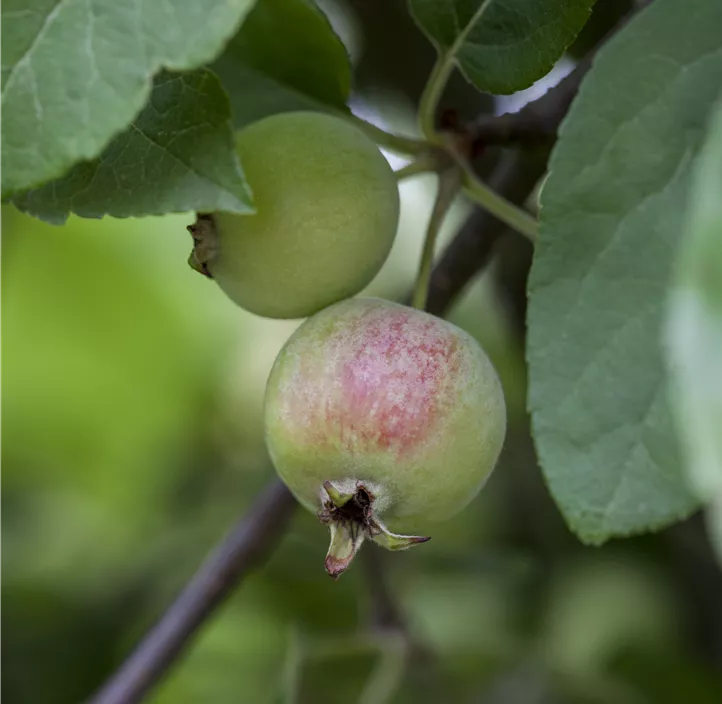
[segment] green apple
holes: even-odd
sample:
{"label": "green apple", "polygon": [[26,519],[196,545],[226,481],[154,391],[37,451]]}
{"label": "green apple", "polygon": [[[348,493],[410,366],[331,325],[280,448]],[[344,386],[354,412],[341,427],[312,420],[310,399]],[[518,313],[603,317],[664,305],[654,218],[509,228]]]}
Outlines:
{"label": "green apple", "polygon": [[193,267],[216,280],[225,293],[240,306],[259,315],[272,318],[304,318],[337,301],[355,295],[373,279],[388,256],[396,234],[399,212],[399,194],[394,174],[378,147],[362,132],[344,119],[310,111],[275,114],[243,129],[237,137],[237,152],[253,193],[256,213],[248,215],[221,213],[200,215],[195,225],[190,227],[196,244],[190,262]]}

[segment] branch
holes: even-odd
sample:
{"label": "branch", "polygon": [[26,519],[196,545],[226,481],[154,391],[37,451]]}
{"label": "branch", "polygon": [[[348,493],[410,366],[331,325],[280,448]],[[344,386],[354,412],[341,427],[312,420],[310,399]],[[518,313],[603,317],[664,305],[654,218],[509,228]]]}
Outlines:
{"label": "branch", "polygon": [[[469,155],[481,154],[485,146],[518,143],[529,145],[545,145],[548,149],[536,150],[536,154],[515,153],[511,160],[501,164],[492,175],[489,186],[509,201],[518,205],[524,202],[545,172],[550,150],[556,140],[558,129],[570,106],[599,49],[640,11],[650,4],[651,0],[637,0],[633,9],[617,23],[577,65],[573,71],[549,91],[517,112],[498,116],[484,115],[462,129],[463,136],[469,146]],[[486,211],[480,210],[473,214],[452,241],[432,271],[427,311],[441,316],[469,282],[488,262],[498,240],[508,228]]]}
{"label": "branch", "polygon": [[425,141],[389,133],[383,129],[351,113],[352,114],[344,114],[345,119],[349,120],[365,133],[368,137],[379,145],[395,153],[410,155],[418,155],[423,153],[428,149],[428,145]]}
{"label": "branch", "polygon": [[281,482],[275,482],[255,501],[250,511],[207,559],[185,588],[159,621],[116,672],[91,699],[89,704],[134,704],[141,701],[188,645],[198,629],[250,570],[262,564],[273,551],[284,532],[296,505],[295,499]]}
{"label": "branch", "polygon": [[[427,307],[428,312],[442,316],[473,277],[489,260],[498,240],[508,229],[506,225],[485,210],[477,209],[471,215],[444,252],[432,271]],[[504,160],[495,171],[490,180],[490,186],[498,193],[513,203],[520,204],[524,202],[546,169],[546,159],[519,153],[515,153]]]}
{"label": "branch", "polygon": [[473,144],[472,151],[478,153],[485,145],[500,145],[521,144],[527,146],[551,146],[555,141],[559,125],[577,92],[581,82],[591,66],[591,57],[587,57],[577,65],[573,71],[541,97],[529,103],[517,112],[497,116],[485,114],[480,116],[465,128]]}
{"label": "branch", "polygon": [[[507,226],[486,210],[476,210],[462,227],[445,251],[432,271],[427,310],[435,315],[442,315],[471,280],[488,262],[498,239],[507,231]],[[529,134],[530,125],[534,124],[547,141],[553,143],[559,126],[591,64],[591,57],[578,64],[574,71],[543,96],[529,104],[519,112],[496,117],[483,116],[469,129],[476,147],[484,140],[497,136]],[[512,203],[522,205],[546,170],[549,149],[527,154],[517,151],[503,159],[489,179],[491,189]]]}
{"label": "branch", "polygon": [[424,310],[426,305],[435,249],[436,240],[445,218],[458,193],[461,180],[461,175],[458,169],[452,169],[439,174],[439,182],[436,197],[428,223],[425,238],[416,284],[411,303],[413,307]]}
{"label": "branch", "polygon": [[558,128],[578,90],[582,80],[591,67],[594,57],[600,48],[624,27],[641,11],[651,4],[653,0],[635,0],[631,11],[619,19],[615,26],[609,30],[577,65],[573,71],[544,95],[526,105],[516,113],[507,113],[500,116],[482,115],[465,128],[473,146],[472,153],[480,153],[484,145],[501,145],[520,144],[528,146],[545,145],[551,147],[556,139]]}

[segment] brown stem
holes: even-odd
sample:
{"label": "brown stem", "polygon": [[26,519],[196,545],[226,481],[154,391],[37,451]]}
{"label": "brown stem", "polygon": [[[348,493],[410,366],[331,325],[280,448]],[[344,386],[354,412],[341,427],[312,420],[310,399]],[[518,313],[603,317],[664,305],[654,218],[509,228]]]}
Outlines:
{"label": "brown stem", "polygon": [[[427,310],[435,315],[443,315],[471,280],[489,261],[497,242],[507,231],[507,226],[484,210],[475,210],[443,253],[432,271]],[[574,71],[543,96],[529,104],[517,113],[495,117],[484,116],[469,128],[468,134],[472,142],[472,153],[481,143],[488,144],[495,140],[520,141],[521,135],[526,135],[529,142],[553,144],[560,123],[567,112],[583,78],[591,66],[591,56],[578,64]],[[489,179],[490,187],[515,205],[522,205],[546,170],[550,149],[538,149],[528,153],[516,152],[503,158]]]}
{"label": "brown stem", "polygon": [[[426,310],[433,314],[443,315],[472,279],[488,262],[500,237],[508,230],[507,226],[484,210],[477,209],[471,215],[442,254],[432,271]],[[515,153],[502,161],[490,180],[491,187],[508,200],[516,204],[522,204],[546,170],[546,159],[538,156]]]}
{"label": "brown stem", "polygon": [[211,554],[171,606],[121,666],[90,700],[88,704],[133,704],[140,701],[161,678],[168,668],[188,645],[198,629],[249,571],[263,563],[272,552],[285,530],[296,505],[294,498],[282,483],[274,482],[256,501],[249,512]]}
{"label": "brown stem", "polygon": [[587,57],[577,65],[573,71],[541,97],[529,103],[517,112],[504,114],[499,116],[489,115],[482,115],[465,128],[473,145],[472,151],[479,151],[481,147],[488,145],[498,145],[519,144],[531,146],[551,146],[555,140],[559,125],[577,92],[581,82],[591,66],[591,57]]}
{"label": "brown stem", "polygon": [[[476,121],[462,129],[470,156],[481,153],[486,145],[519,143],[546,147],[528,155],[517,153],[508,161],[499,165],[490,179],[490,186],[512,203],[521,206],[545,171],[550,150],[556,138],[557,131],[594,59],[598,50],[650,2],[641,0],[630,14],[626,16],[580,61],[572,72],[545,94],[516,113],[499,116],[482,115]],[[477,211],[467,220],[445,251],[432,271],[427,307],[428,311],[438,315],[443,315],[473,277],[488,263],[497,242],[507,229],[503,224],[485,211]]]}

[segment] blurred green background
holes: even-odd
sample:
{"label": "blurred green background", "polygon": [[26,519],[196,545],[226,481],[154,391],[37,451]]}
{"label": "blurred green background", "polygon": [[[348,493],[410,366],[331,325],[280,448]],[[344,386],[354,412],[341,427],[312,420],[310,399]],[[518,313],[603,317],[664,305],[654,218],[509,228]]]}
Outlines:
{"label": "blurred green background", "polygon": [[[47,704],[81,702],[118,663],[273,474],[263,444],[260,418],[264,382],[276,353],[297,323],[262,320],[234,307],[214,285],[187,267],[189,215],[143,220],[70,221],[63,229],[45,225],[7,208],[3,212],[2,309],[3,359],[3,692],[6,702]],[[451,318],[477,336],[488,349],[505,381],[511,428],[502,461],[488,487],[465,513],[433,530],[434,540],[423,548],[387,558],[390,582],[419,647],[398,690],[399,643],[395,635],[371,633],[366,626],[371,607],[363,561],[335,584],[322,571],[327,530],[310,515],[299,514],[270,563],[241,586],[150,700],[156,702],[279,702],[292,689],[300,702],[379,701],[408,702],[722,702],[715,647],[698,634],[694,615],[722,597],[703,593],[720,582],[704,553],[703,534],[693,522],[653,537],[614,543],[602,549],[584,548],[568,533],[542,485],[530,443],[524,407],[524,369],[521,348],[495,289],[493,265],[455,308]],[[368,293],[400,299],[412,280],[431,183],[424,179],[404,185],[402,227],[392,257]],[[447,229],[447,237],[466,212],[460,205]],[[328,678],[344,683],[329,693]]]}
{"label": "blurred green background", "polygon": [[[69,221],[62,229],[46,225],[5,207],[2,212],[3,693],[6,704],[68,704],[83,701],[115,668],[274,474],[262,442],[261,407],[265,380],[277,351],[298,323],[258,319],[232,305],[214,284],[188,268],[190,214],[140,220]],[[722,702],[722,580],[697,517],[655,535],[614,542],[602,548],[583,547],[566,529],[540,478],[524,409],[525,371],[519,313],[508,300],[509,285],[522,293],[529,253],[519,239],[502,240],[491,266],[455,306],[450,318],[484,343],[503,379],[510,416],[505,452],[488,486],[465,512],[434,530],[430,544],[386,559],[388,577],[415,643],[405,669],[398,635],[369,630],[369,578],[362,560],[336,583],[322,569],[328,533],[313,516],[299,512],[276,554],[235,592],[148,701],[158,704],[299,702],[547,704],[556,703],[648,704]],[[352,53],[359,104],[406,132],[434,54],[398,3],[360,0],[347,4],[323,2]],[[402,185],[402,223],[392,257],[367,293],[402,300],[413,281],[432,193],[430,180],[423,178]],[[473,92],[456,76],[447,96],[464,117],[492,107],[489,99]],[[455,210],[442,239],[454,233],[469,211],[462,203]]]}

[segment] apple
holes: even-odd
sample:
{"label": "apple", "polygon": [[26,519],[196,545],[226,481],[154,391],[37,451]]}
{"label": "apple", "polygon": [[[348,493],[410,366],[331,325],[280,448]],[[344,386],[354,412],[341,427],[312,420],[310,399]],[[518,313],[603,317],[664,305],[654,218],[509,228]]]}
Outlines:
{"label": "apple", "polygon": [[492,471],[502,447],[506,426],[505,398],[494,367],[476,340],[453,324],[413,308],[378,299],[354,299],[338,303],[311,317],[291,336],[276,359],[267,384],[264,415],[267,446],[277,472],[298,500],[331,528],[331,543],[325,567],[333,577],[343,573],[366,538],[389,549],[403,549],[429,539],[423,535],[431,523],[452,517],[474,498]]}
{"label": "apple", "polygon": [[269,116],[243,129],[237,137],[237,153],[252,190],[256,212],[246,215],[226,213],[200,214],[195,224],[189,227],[195,243],[189,262],[193,268],[214,279],[225,293],[242,308],[269,318],[303,318],[333,303],[355,295],[375,277],[390,252],[398,226],[399,196],[395,175],[376,145],[358,128],[341,118],[315,112],[292,112]]}

